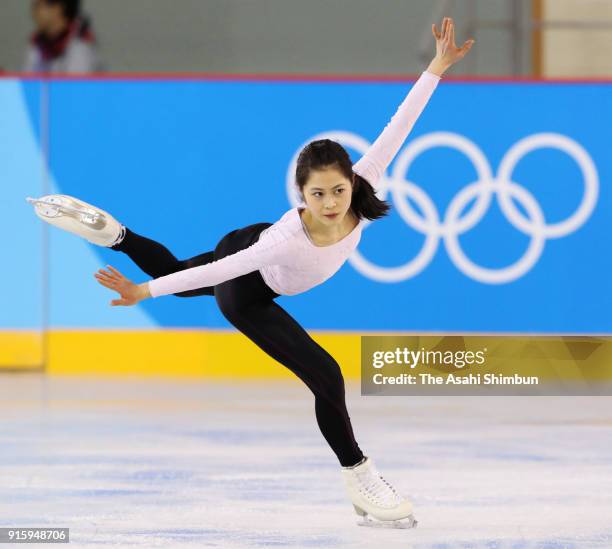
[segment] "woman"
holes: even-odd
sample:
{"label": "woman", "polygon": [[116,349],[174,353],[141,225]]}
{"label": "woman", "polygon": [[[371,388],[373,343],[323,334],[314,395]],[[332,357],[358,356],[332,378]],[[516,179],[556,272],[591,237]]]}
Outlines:
{"label": "woman", "polygon": [[382,133],[354,167],[342,145],[326,139],[312,142],[302,150],[297,161],[296,182],[306,207],[292,208],[275,223],[259,223],[235,230],[224,236],[215,249],[180,262],[162,245],[133,232],[104,211],[66,195],[51,195],[34,201],[37,215],[46,221],[85,238],[93,243],[126,253],[142,270],[155,279],[141,284],[133,283],[112,267],[101,269],[94,275],[100,284],[118,292],[121,297],[110,302],[114,306],[129,306],[148,298],[171,294],[183,297],[202,295],[214,296],[224,316],[259,347],[298,376],[314,394],[316,418],[321,431],[339,460],[349,496],[357,513],[366,518],[365,524],[377,524],[366,519],[368,514],[385,524],[403,527],[415,526],[411,503],[397,492],[377,471],[371,458],[364,456],[355,439],[345,401],[344,381],[338,364],[274,299],[280,295],[294,295],[305,291],[330,278],[342,265],[357,246],[366,219],[379,219],[388,213],[389,205],[376,197],[374,188],[406,138],[446,69],[465,55],[475,41],[469,40],[460,48],[455,47],[453,20],[445,17],[440,32],[432,24],[432,32],[436,40],[436,54]]}

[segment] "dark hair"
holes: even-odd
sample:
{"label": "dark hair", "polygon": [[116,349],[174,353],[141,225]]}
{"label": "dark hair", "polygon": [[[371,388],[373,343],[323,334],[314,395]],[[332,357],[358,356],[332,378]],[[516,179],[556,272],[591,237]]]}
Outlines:
{"label": "dark hair", "polygon": [[80,8],[81,0],[45,0],[47,4],[58,4],[62,7],[64,15],[67,19],[72,21],[80,14]]}
{"label": "dark hair", "polygon": [[347,151],[338,143],[329,139],[313,141],[303,148],[298,157],[296,171],[296,184],[302,193],[312,170],[321,170],[331,168],[337,168],[347,179],[351,180],[352,190],[351,208],[359,219],[365,218],[372,220],[380,218],[388,214],[390,206],[386,201],[382,201],[377,197],[371,184],[364,178],[353,172],[351,159]]}

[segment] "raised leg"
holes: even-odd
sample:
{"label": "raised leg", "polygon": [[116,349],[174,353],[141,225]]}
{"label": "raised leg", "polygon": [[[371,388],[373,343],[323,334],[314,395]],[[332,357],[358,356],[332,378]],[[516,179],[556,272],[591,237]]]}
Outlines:
{"label": "raised leg", "polygon": [[[214,261],[214,251],[206,252],[185,260],[179,260],[162,244],[146,237],[137,234],[126,227],[126,233],[124,239],[118,244],[111,247],[111,249],[124,252],[149,276],[156,278]],[[205,287],[173,294],[180,297],[192,297],[200,295],[214,296],[214,287]]]}

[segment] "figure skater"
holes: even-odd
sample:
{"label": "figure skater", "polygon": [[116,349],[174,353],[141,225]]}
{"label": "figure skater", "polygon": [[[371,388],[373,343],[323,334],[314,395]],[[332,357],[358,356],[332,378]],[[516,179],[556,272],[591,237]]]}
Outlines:
{"label": "figure skater", "polygon": [[363,454],[355,438],[345,403],[345,386],[340,367],[331,355],[315,342],[298,322],[273,300],[281,295],[296,295],[324,282],[337,272],[358,245],[365,219],[374,220],[386,215],[391,207],[375,195],[376,185],[408,135],[445,71],[469,51],[475,40],[467,40],[460,49],[455,45],[453,20],[447,17],[443,21],[439,33],[433,23],[432,30],[436,43],[436,55],[414,85],[382,133],[359,161],[353,166],[347,152],[339,143],[326,139],[311,142],[300,152],[296,170],[296,184],[305,205],[288,210],[276,223],[258,223],[231,231],[220,240],[214,250],[180,261],[162,244],[135,233],[101,209],[67,195],[48,195],[36,200],[28,198],[40,219],[78,235],[93,243],[126,253],[152,280],[139,284],[133,283],[112,266],[98,271],[94,276],[100,284],[117,292],[120,297],[111,301],[112,306],[130,306],[150,297],[156,298],[171,294],[182,297],[213,296],[226,319],[273,358],[288,368],[305,383],[314,395],[316,419],[323,435],[338,459],[349,497],[357,514],[365,519],[359,524],[410,527],[415,526],[411,503],[394,489],[378,472],[371,458]]}

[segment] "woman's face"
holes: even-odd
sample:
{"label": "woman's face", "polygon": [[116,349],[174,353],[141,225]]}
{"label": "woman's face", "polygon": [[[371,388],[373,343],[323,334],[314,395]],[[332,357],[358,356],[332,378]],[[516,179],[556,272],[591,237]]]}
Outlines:
{"label": "woman's face", "polygon": [[[352,191],[351,181],[346,178],[337,168],[328,168],[319,170],[312,170],[307,181],[302,190],[304,200],[310,211],[312,217],[324,225],[331,226],[340,224],[343,220],[351,205]],[[336,214],[332,218],[328,214]]]}

